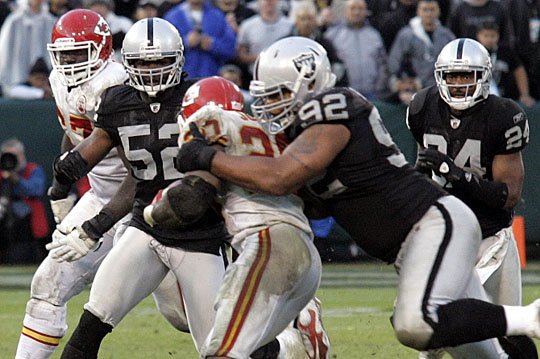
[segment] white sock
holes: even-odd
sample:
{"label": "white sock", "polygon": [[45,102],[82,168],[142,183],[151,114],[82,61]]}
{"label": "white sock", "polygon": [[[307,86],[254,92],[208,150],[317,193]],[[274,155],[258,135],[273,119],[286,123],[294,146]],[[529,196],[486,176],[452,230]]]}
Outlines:
{"label": "white sock", "polygon": [[503,305],[505,313],[507,325],[506,335],[510,336],[519,335],[524,335],[531,336],[531,333],[534,328],[534,322],[539,314],[538,311],[538,306],[532,304],[527,306],[511,306]]}
{"label": "white sock", "polygon": [[48,345],[37,341],[31,338],[21,334],[18,344],[15,359],[31,358],[36,359],[48,359],[53,353],[57,347],[57,345]]}

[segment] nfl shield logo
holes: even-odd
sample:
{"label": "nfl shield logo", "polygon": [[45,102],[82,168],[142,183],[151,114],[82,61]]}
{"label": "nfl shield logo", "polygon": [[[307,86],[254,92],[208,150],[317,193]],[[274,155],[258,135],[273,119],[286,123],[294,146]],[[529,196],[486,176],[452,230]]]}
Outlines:
{"label": "nfl shield logo", "polygon": [[150,106],[151,111],[154,113],[158,113],[160,109],[160,103],[151,103]]}
{"label": "nfl shield logo", "polygon": [[450,122],[451,126],[453,129],[457,129],[460,125],[460,120],[456,118],[451,118]]}

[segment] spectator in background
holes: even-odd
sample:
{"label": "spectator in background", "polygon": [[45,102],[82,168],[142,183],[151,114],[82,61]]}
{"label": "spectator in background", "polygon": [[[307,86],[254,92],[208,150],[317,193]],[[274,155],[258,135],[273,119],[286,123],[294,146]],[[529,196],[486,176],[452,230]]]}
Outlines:
{"label": "spectator in background", "polygon": [[510,19],[503,6],[499,1],[491,0],[468,0],[460,3],[450,17],[448,26],[456,37],[460,38],[464,37],[474,39],[476,38],[476,33],[481,24],[487,22],[495,23],[499,27],[500,39],[500,44],[505,46],[514,47],[513,30],[511,24]]}
{"label": "spectator in background", "polygon": [[30,69],[38,58],[44,58],[48,66],[50,66],[50,59],[48,55],[46,45],[49,40],[51,31],[56,19],[53,15],[48,12],[47,5],[41,0],[29,0],[24,3],[7,17],[0,31],[0,73],[0,84],[4,93],[13,85],[24,83],[27,79]]}
{"label": "spectator in background", "polygon": [[475,38],[487,49],[491,58],[492,66],[492,82],[490,88],[491,93],[495,94],[502,97],[506,97],[518,100],[526,107],[532,107],[535,103],[535,99],[530,96],[528,76],[520,59],[512,48],[503,45],[499,47],[499,32],[497,24],[490,22],[483,24],[479,27]]}
{"label": "spectator in background", "polygon": [[154,17],[158,17],[158,6],[154,3],[150,1],[146,0],[142,0],[137,7],[133,16],[133,20],[136,21],[146,18]]}
{"label": "spectator in background", "polygon": [[59,17],[64,14],[68,11],[72,9],[70,5],[68,0],[49,0],[49,11],[53,16],[58,17]]}
{"label": "spectator in background", "polygon": [[379,24],[379,30],[383,38],[386,50],[389,50],[392,45],[397,34],[401,28],[405,27],[416,14],[417,0],[399,0],[395,9],[382,15]]}
{"label": "spectator in background", "polygon": [[[224,13],[228,23],[238,36],[238,32],[240,24],[247,19],[257,14],[254,10],[246,6],[238,0],[215,0],[216,6]],[[228,61],[228,63],[233,64],[241,69],[242,76],[242,80],[240,85],[243,90],[247,89],[252,78],[249,73],[248,66],[240,61],[236,55],[236,48],[235,51],[235,58]]]}
{"label": "spectator in background", "polygon": [[241,68],[233,64],[226,64],[220,68],[219,75],[220,76],[234,83],[239,87],[241,92],[244,97],[245,106],[244,107],[244,111],[249,114],[251,114],[250,106],[253,100],[253,98],[247,89],[242,88],[243,74]]}
{"label": "spectator in background", "polygon": [[365,0],[347,0],[345,14],[346,20],[342,23],[332,27],[325,32],[324,37],[331,41],[335,48],[339,57],[345,65],[350,86],[360,92],[370,100],[377,100],[383,97],[387,89],[388,74],[386,53],[381,35],[376,29],[371,26],[367,20],[367,6]]}
{"label": "spectator in background", "polygon": [[30,100],[37,99],[51,99],[53,98],[50,84],[48,80],[50,70],[47,66],[43,58],[39,58],[31,68],[26,82],[14,86],[8,89],[8,90],[4,95],[9,98]]}
{"label": "spectator in background", "polygon": [[537,101],[540,100],[540,8],[540,1],[534,0],[500,0],[509,16],[513,27],[516,45],[515,50],[523,63],[528,75],[531,96],[535,97]]}
{"label": "spectator in background", "polygon": [[48,223],[44,203],[42,198],[45,194],[46,184],[45,172],[41,166],[35,163],[27,162],[24,145],[20,140],[14,138],[3,141],[0,147],[0,263],[33,263],[43,259],[46,255],[45,244],[48,238],[49,232]]}
{"label": "spectator in background", "polygon": [[225,15],[228,23],[234,31],[236,33],[238,33],[239,25],[246,19],[256,15],[256,12],[250,8],[247,7],[238,0],[216,0],[215,3],[216,5]]}
{"label": "spectator in background", "polygon": [[132,19],[135,14],[136,10],[143,1],[137,0],[113,0],[114,4],[113,8],[116,15],[127,18]]}
{"label": "spectator in background", "polygon": [[237,56],[239,61],[247,66],[250,76],[253,72],[253,65],[259,54],[262,50],[277,40],[286,36],[291,32],[293,25],[292,21],[288,18],[284,16],[279,7],[279,0],[257,0],[259,7],[259,14],[251,17],[244,21],[240,26],[238,34]]}
{"label": "spectator in background", "polygon": [[317,9],[313,3],[310,0],[309,2],[305,2],[295,7],[292,16],[294,22],[294,26],[291,32],[288,36],[301,36],[309,38],[319,43],[325,48],[332,67],[332,71],[336,76],[336,86],[348,86],[348,82],[345,65],[339,58],[331,41],[325,38],[317,24]]}
{"label": "spectator in background", "polygon": [[436,59],[441,50],[448,42],[452,41],[455,37],[451,31],[439,22],[440,9],[437,0],[418,0],[417,15],[409,21],[409,25],[401,29],[395,39],[388,55],[388,67],[391,75],[390,80],[390,86],[391,90],[400,76],[404,71],[403,66],[407,65],[411,67],[407,72],[416,76],[420,83],[420,88],[436,85],[433,73]]}
{"label": "spectator in background", "polygon": [[164,18],[176,27],[182,37],[185,48],[184,50],[185,62],[183,70],[187,72],[189,78],[205,77],[218,75],[220,67],[224,65],[227,60],[234,58],[236,46],[236,34],[226,21],[225,16],[222,11],[212,5],[208,1],[202,0],[186,0],[186,1],[174,7],[165,14]]}
{"label": "spectator in background", "polygon": [[397,104],[403,104],[408,106],[414,94],[423,88],[421,82],[409,63],[409,66],[401,65],[400,72],[393,75],[389,85],[390,89],[390,93],[384,100],[384,101]]}
{"label": "spectator in background", "polygon": [[120,16],[115,13],[114,4],[112,0],[89,0],[86,7],[90,10],[94,11],[103,17],[109,25],[110,30],[112,34],[113,41],[114,59],[121,63],[121,50],[123,39],[133,23],[131,19],[124,16]]}

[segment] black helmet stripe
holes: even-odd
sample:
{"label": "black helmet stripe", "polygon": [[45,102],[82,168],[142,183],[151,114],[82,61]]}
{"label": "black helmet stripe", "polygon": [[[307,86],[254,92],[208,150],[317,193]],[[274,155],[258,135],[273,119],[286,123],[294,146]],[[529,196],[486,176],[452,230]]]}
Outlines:
{"label": "black helmet stripe", "polygon": [[154,32],[153,28],[154,18],[152,17],[153,18],[149,18],[147,22],[148,25],[147,30],[147,37],[149,41],[148,45],[151,46],[153,46],[153,36],[154,38],[153,32]]}
{"label": "black helmet stripe", "polygon": [[463,54],[463,50],[464,44],[466,39],[460,39],[458,43],[457,52],[456,58],[460,60],[462,59]]}

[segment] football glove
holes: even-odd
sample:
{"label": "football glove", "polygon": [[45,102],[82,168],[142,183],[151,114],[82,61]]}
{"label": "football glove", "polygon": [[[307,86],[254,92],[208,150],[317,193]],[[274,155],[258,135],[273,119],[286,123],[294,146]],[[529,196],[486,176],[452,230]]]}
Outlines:
{"label": "football glove", "polygon": [[53,213],[54,219],[57,224],[60,224],[70,211],[73,207],[76,201],[76,196],[73,194],[69,194],[66,198],[54,200],[52,198],[50,201],[50,205]]}
{"label": "football glove", "polygon": [[445,154],[433,148],[429,148],[418,151],[417,166],[420,169],[428,169],[433,170],[434,173],[445,178],[450,182],[454,182],[460,180],[464,174],[464,170],[455,165],[452,159]]}
{"label": "football glove", "polygon": [[50,251],[53,259],[59,263],[66,262],[64,261],[71,262],[77,260],[89,253],[89,251],[97,247],[98,242],[88,237],[85,231],[79,226],[78,226],[70,231],[60,224],[53,233],[52,238],[53,238],[52,242],[46,245],[46,249]]}
{"label": "football glove", "polygon": [[200,170],[210,171],[212,161],[217,151],[217,150],[210,145],[200,132],[196,124],[193,121],[189,126],[193,139],[189,142],[183,143],[179,150],[177,157],[175,159],[176,168],[182,173],[186,173],[191,171]]}

